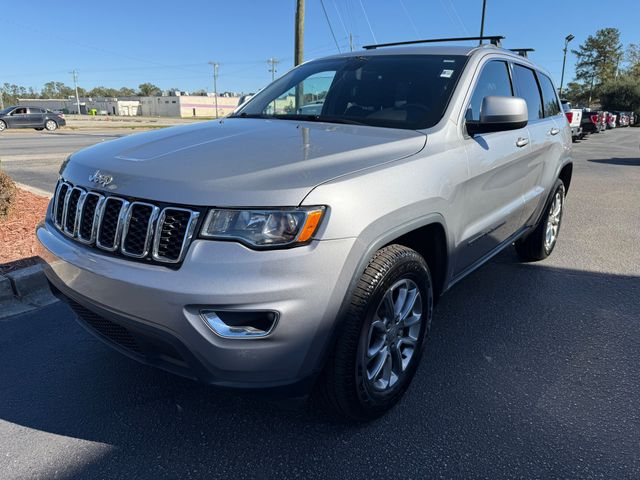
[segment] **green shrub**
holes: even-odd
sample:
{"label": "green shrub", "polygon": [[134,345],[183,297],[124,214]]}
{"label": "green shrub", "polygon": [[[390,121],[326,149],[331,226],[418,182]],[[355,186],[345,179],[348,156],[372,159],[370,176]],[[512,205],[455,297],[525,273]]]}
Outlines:
{"label": "green shrub", "polygon": [[8,216],[16,201],[16,186],[12,179],[7,174],[0,170],[0,221],[4,220]]}

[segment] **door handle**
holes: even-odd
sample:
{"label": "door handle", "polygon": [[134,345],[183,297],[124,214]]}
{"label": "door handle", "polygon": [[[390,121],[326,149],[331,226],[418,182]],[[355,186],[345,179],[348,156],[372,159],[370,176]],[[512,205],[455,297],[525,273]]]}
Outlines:
{"label": "door handle", "polygon": [[552,128],[549,132],[551,135],[555,135],[559,133],[560,130],[556,128]]}
{"label": "door handle", "polygon": [[523,147],[529,144],[529,140],[530,139],[521,137],[517,139],[516,144],[517,147]]}

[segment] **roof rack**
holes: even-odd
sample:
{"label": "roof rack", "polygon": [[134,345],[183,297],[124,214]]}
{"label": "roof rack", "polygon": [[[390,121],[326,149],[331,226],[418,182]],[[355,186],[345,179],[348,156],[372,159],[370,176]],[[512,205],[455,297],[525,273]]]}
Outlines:
{"label": "roof rack", "polygon": [[501,46],[501,41],[506,37],[502,36],[481,36],[479,37],[461,37],[447,38],[429,39],[408,41],[369,45],[363,46],[364,49],[374,49],[384,47],[425,43],[434,43],[445,42],[462,41],[489,40],[492,45],[499,47]]}
{"label": "roof rack", "polygon": [[525,57],[523,58],[528,58],[528,52],[532,52],[536,50],[532,48],[513,48],[508,50],[518,54],[520,56]]}

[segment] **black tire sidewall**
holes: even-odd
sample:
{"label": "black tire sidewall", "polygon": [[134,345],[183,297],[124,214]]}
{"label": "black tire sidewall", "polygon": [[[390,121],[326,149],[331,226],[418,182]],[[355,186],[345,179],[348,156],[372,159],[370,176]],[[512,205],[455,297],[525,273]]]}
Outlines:
{"label": "black tire sidewall", "polygon": [[[45,123],[45,127],[44,127],[46,130],[51,132],[57,130],[58,126],[56,122],[53,120],[47,120]],[[55,127],[50,129],[46,126],[50,123],[48,122],[53,122],[54,126]]]}
{"label": "black tire sidewall", "polygon": [[[404,257],[390,267],[372,293],[368,300],[368,304],[361,321],[357,352],[355,378],[358,400],[368,413],[384,412],[396,403],[410,384],[421,358],[429,331],[432,317],[432,307],[433,303],[430,273],[426,264],[418,254],[413,256]],[[360,363],[361,350],[366,342],[370,325],[376,310],[386,290],[402,278],[407,278],[413,280],[419,288],[423,303],[423,320],[418,338],[418,344],[413,357],[407,369],[394,387],[386,391],[380,392],[371,390],[364,377],[364,366]]]}

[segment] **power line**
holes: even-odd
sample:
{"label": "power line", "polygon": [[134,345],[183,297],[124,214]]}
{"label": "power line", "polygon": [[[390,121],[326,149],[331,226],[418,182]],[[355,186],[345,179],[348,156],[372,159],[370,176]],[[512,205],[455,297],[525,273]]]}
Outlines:
{"label": "power line", "polygon": [[333,4],[337,14],[340,22],[344,30],[346,36],[350,35],[349,34],[349,32],[347,29],[339,9],[338,8],[338,7],[335,0],[333,0]]}
{"label": "power line", "polygon": [[324,0],[320,0],[323,12],[332,36],[338,50],[341,53],[340,47],[337,40],[334,32],[329,18],[324,4]]}
{"label": "power line", "polygon": [[463,30],[466,36],[470,36],[470,34],[461,18],[458,13],[456,8],[452,1],[453,0],[449,0],[449,3],[455,16]]}
{"label": "power line", "polygon": [[367,14],[363,4],[362,0],[359,0],[360,5],[364,14],[364,16],[375,43],[377,43],[377,40],[373,30]]}
{"label": "power line", "polygon": [[416,26],[403,1],[404,0],[399,0],[401,7],[404,11],[409,21],[412,26],[415,33],[417,37],[421,37]]}

